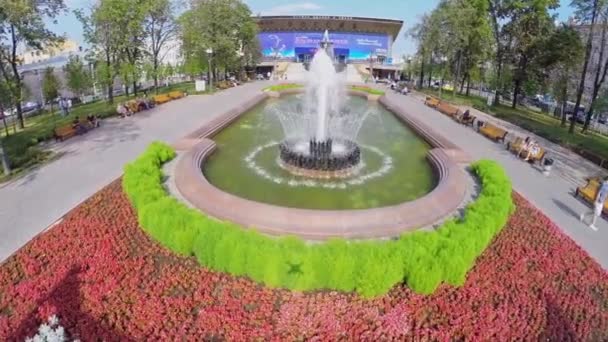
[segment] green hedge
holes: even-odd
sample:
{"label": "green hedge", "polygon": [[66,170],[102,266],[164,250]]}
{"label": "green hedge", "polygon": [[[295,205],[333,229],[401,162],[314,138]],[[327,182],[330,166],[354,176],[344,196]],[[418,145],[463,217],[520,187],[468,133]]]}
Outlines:
{"label": "green hedge", "polygon": [[279,91],[291,89],[303,88],[303,85],[299,84],[291,83],[287,83],[289,84],[280,84],[271,86],[264,88],[264,91]]}
{"label": "green hedge", "polygon": [[175,153],[168,145],[155,142],[134,162],[126,166],[123,181],[124,189],[136,209],[141,227],[160,243],[173,251],[187,256],[194,255],[200,264],[215,270],[248,277],[273,287],[282,287],[297,290],[332,289],[357,292],[366,297],[372,297],[385,293],[397,283],[405,281],[414,291],[425,294],[432,293],[442,281],[456,286],[462,285],[477,256],[486,248],[494,236],[505,224],[514,207],[511,196],[511,184],[503,169],[495,162],[485,160],[474,163],[473,168],[483,185],[480,195],[474,203],[470,204],[462,220],[450,220],[435,231],[406,233],[394,240],[348,242],[339,238],[325,243],[308,244],[296,237],[271,238],[249,229],[244,229],[235,224],[207,217],[197,210],[188,207],[167,194],[163,187],[162,164],[173,158]]}
{"label": "green hedge", "polygon": [[381,96],[385,94],[385,92],[381,90],[380,90],[365,86],[351,86],[351,88],[352,90],[365,92],[372,95],[379,95]]}

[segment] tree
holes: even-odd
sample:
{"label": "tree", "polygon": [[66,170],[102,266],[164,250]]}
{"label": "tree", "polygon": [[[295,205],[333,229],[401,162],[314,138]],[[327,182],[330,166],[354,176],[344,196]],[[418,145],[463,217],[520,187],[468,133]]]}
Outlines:
{"label": "tree", "polygon": [[64,66],[64,70],[66,74],[66,84],[69,89],[80,97],[88,90],[92,87],[92,79],[83,62],[78,56],[70,56],[68,63]]}
{"label": "tree", "polygon": [[64,0],[48,0],[42,1],[23,0],[19,1],[0,1],[0,61],[0,76],[4,78],[7,85],[17,112],[17,116],[20,128],[24,128],[24,122],[21,105],[22,99],[21,95],[22,91],[23,81],[18,69],[21,62],[18,53],[18,49],[25,46],[36,49],[41,49],[62,39],[46,28],[45,21],[49,19],[52,20],[65,9]]}
{"label": "tree", "polygon": [[208,62],[206,52],[209,47],[213,50],[212,62],[213,66],[212,73],[217,77],[217,73],[237,70],[240,65],[240,58],[236,52],[243,51],[243,60],[252,60],[260,56],[254,50],[257,45],[257,25],[253,20],[249,8],[241,0],[208,0],[195,3],[191,10],[185,12],[179,19],[183,51],[186,60],[193,59],[197,60],[197,65],[206,65],[202,61]]}
{"label": "tree", "polygon": [[[5,114],[5,110],[11,107],[11,103],[10,88],[4,79],[0,78],[0,115],[2,119],[4,125],[5,133],[5,137],[9,137],[9,132],[6,121]],[[2,164],[2,168],[5,175],[10,175],[11,171],[10,162],[3,143],[4,139],[0,137],[0,159]],[[1,60],[0,63],[4,63]]]}
{"label": "tree", "polygon": [[597,48],[592,49],[592,58],[594,59],[597,54],[597,65],[595,70],[595,74],[589,108],[587,112],[582,132],[586,132],[590,124],[596,106],[595,105],[599,92],[606,79],[608,68],[608,59],[605,55],[605,51],[607,47],[608,39],[608,6],[605,6],[600,14],[600,20],[599,20],[601,28],[600,41]]}
{"label": "tree", "polygon": [[[593,45],[594,31],[599,15],[605,6],[606,4],[604,0],[573,0],[571,6],[576,8],[576,14],[584,23],[588,23],[589,27],[589,30],[585,47],[585,52],[583,61],[583,65],[580,78],[574,110],[574,115],[578,114],[580,107],[583,93],[585,89],[585,84],[588,67],[592,52]],[[574,133],[574,129],[576,124],[576,120],[571,120],[569,131],[570,133]]]}
{"label": "tree", "polygon": [[42,91],[45,99],[51,103],[51,114],[53,111],[53,100],[59,97],[59,90],[61,86],[59,79],[55,75],[53,67],[47,67],[44,71],[42,82]]}
{"label": "tree", "polygon": [[169,0],[149,0],[149,8],[145,16],[144,23],[144,34],[149,43],[149,55],[152,65],[151,72],[154,82],[155,89],[158,87],[158,83],[159,67],[162,63],[165,56],[160,53],[164,50],[169,42],[177,37],[177,27],[174,15],[174,8],[172,4]]}
{"label": "tree", "polygon": [[566,25],[561,25],[555,31],[546,41],[542,58],[545,65],[550,65],[551,73],[553,77],[553,93],[556,99],[561,105],[561,125],[565,127],[566,121],[566,105],[568,100],[570,83],[573,73],[580,62],[582,57],[583,45],[579,35],[577,31],[571,27]]}
{"label": "tree", "polygon": [[514,8],[509,11],[512,18],[510,22],[505,24],[504,28],[513,39],[513,43],[511,53],[514,69],[513,80],[513,95],[512,108],[516,107],[518,98],[525,84],[538,84],[543,77],[541,73],[543,68],[541,56],[542,56],[546,38],[549,37],[554,28],[553,22],[554,18],[549,14],[549,10],[555,9],[559,4],[557,0],[522,0],[510,5]]}
{"label": "tree", "polygon": [[114,82],[120,71],[120,67],[125,49],[131,42],[132,37],[131,32],[131,28],[134,23],[130,22],[132,18],[131,12],[137,7],[138,9],[142,0],[106,0],[97,2],[89,16],[85,15],[82,11],[74,11],[77,17],[83,25],[84,36],[87,42],[89,42],[96,53],[96,59],[99,61],[98,66],[97,76],[102,84],[106,87],[107,93],[108,103],[113,103],[113,92]]}

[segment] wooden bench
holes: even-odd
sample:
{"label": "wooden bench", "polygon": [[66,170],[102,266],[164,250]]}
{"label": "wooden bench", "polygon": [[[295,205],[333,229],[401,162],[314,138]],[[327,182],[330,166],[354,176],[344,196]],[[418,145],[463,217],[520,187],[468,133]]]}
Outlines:
{"label": "wooden bench", "polygon": [[64,126],[58,127],[54,129],[54,135],[56,140],[59,141],[63,141],[76,135],[76,130],[70,125],[72,124]]}
{"label": "wooden bench", "polygon": [[130,100],[126,102],[126,105],[132,113],[136,113],[140,111],[140,109],[139,102],[135,100]]}
{"label": "wooden bench", "polygon": [[440,100],[436,98],[431,96],[427,96],[425,100],[425,105],[426,105],[433,108],[437,107],[440,103]]}
{"label": "wooden bench", "polygon": [[185,96],[185,93],[181,91],[172,91],[167,94],[171,99],[179,99]]}
{"label": "wooden bench", "polygon": [[[519,155],[523,146],[525,139],[521,138],[522,137],[518,137],[513,141],[509,142],[507,149],[510,151]],[[538,161],[539,163],[544,158],[546,154],[546,150],[539,146],[538,152],[534,155],[530,155],[529,162],[533,163]],[[520,157],[525,158],[528,153],[522,153]]]}
{"label": "wooden bench", "polygon": [[[575,196],[581,198],[585,201],[592,205],[593,205],[595,201],[601,184],[600,179],[596,178],[592,178],[588,180],[586,185],[582,187],[578,187],[575,192]],[[608,200],[604,205],[603,213],[608,215]]]}
{"label": "wooden bench", "polygon": [[485,125],[480,128],[479,132],[485,136],[497,142],[504,142],[505,137],[507,136],[508,132],[503,129],[493,125],[489,123],[485,123]]}
{"label": "wooden bench", "polygon": [[160,94],[152,97],[152,100],[157,104],[162,104],[171,101],[171,98],[166,94]]}
{"label": "wooden bench", "polygon": [[440,102],[436,109],[447,116],[454,117],[458,114],[459,110],[458,108],[453,106],[448,103],[444,102]]}

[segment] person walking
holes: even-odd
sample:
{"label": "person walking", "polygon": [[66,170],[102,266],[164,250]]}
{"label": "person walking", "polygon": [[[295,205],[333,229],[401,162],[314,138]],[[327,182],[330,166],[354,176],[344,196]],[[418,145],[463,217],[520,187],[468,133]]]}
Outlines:
{"label": "person walking", "polygon": [[592,230],[597,231],[597,227],[595,226],[597,218],[601,216],[606,200],[608,197],[608,177],[605,177],[602,182],[596,196],[594,203],[594,207],[592,211],[585,212],[580,214],[580,220],[585,224],[585,219],[591,216],[592,218],[591,222],[589,226]]}

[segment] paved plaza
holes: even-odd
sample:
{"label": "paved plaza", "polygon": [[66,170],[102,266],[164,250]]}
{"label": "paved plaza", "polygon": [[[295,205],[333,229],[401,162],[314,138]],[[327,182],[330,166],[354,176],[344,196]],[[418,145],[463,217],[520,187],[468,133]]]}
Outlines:
{"label": "paved plaza", "polygon": [[[105,119],[101,128],[52,147],[62,156],[53,162],[1,187],[0,192],[0,260],[3,260],[39,233],[54,223],[72,208],[121,175],[123,166],[142,152],[151,141],[158,140],[173,142],[212,119],[217,115],[246,101],[269,84],[263,81],[225,90],[214,95],[190,96],[184,99],[169,103],[127,119]],[[582,178],[597,171],[583,162],[577,162],[579,157],[540,139],[550,152],[559,151],[557,170],[547,178],[535,167],[518,160],[501,145],[493,142],[423,104],[420,97],[404,96],[389,92],[386,94],[401,106],[408,108],[414,116],[446,136],[476,159],[487,158],[499,161],[509,173],[515,189],[554,220],[562,229],[606,268],[608,264],[608,250],[604,247],[608,238],[608,224],[604,219],[599,222],[599,232],[594,232],[578,221],[578,214],[588,207],[572,196],[576,185],[582,184]],[[580,172],[574,172],[576,165],[582,165]]]}
{"label": "paved plaza", "polygon": [[199,127],[217,115],[249,98],[268,85],[264,82],[256,82],[222,91],[212,96],[206,95],[194,95],[159,106],[152,110],[140,113],[126,119],[115,118],[104,120],[101,127],[84,135],[70,139],[64,143],[54,144],[53,149],[63,155],[51,163],[33,171],[21,178],[6,184],[0,185],[0,261],[5,259],[28,241],[55,222],[81,202],[121,175],[123,166],[137,157],[154,140],[173,142]]}

